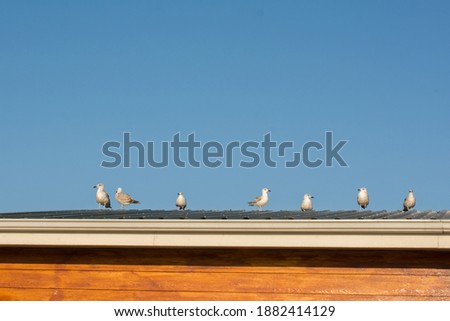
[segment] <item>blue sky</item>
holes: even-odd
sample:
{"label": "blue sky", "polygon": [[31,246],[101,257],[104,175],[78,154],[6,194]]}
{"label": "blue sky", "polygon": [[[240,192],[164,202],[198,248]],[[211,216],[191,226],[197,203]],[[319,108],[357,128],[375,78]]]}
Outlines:
{"label": "blue sky", "polygon": [[[261,187],[272,189],[268,210],[298,209],[304,192],[314,195],[316,210],[356,209],[357,188],[367,186],[371,199],[369,210],[400,209],[409,188],[413,188],[417,198],[417,209],[450,209],[450,146],[449,133],[450,107],[450,1],[27,1],[1,1],[0,6],[0,104],[2,112],[0,129],[1,155],[0,212],[97,208],[93,186],[101,181],[112,198],[119,185],[142,203],[134,208],[173,209],[177,191],[184,191],[190,209],[248,209],[247,201],[260,194]],[[277,142],[292,141],[297,151],[310,140],[324,143],[326,131],[332,131],[336,140],[349,140],[340,153],[349,166],[284,168],[282,160],[275,169],[262,165],[252,169],[234,168],[178,168],[172,164],[163,169],[139,168],[133,158],[131,168],[102,169],[102,145],[109,140],[121,141],[124,132],[129,132],[135,141],[169,141],[177,132],[185,139],[191,132],[202,142],[261,141],[268,131]]]}

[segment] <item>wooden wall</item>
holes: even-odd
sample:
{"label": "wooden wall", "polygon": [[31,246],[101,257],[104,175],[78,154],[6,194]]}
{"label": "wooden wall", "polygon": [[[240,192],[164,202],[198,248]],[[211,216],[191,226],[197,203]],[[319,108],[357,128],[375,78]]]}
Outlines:
{"label": "wooden wall", "polygon": [[35,248],[0,248],[0,300],[450,300],[450,252],[427,251],[324,250],[284,249],[150,249]]}

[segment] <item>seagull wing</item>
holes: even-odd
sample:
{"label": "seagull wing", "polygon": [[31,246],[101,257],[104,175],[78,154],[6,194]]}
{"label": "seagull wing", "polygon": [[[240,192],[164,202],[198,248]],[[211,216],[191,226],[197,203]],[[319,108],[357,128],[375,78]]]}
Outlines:
{"label": "seagull wing", "polygon": [[262,199],[262,196],[260,196],[256,197],[253,201],[248,202],[249,205],[254,205]]}

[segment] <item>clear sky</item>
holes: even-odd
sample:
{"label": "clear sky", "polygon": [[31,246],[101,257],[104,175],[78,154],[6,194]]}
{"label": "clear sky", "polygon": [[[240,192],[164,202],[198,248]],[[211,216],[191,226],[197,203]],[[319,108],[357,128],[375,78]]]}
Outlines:
{"label": "clear sky", "polygon": [[[315,195],[314,205],[317,210],[357,209],[356,190],[365,185],[370,195],[369,210],[400,209],[409,188],[415,189],[418,210],[450,208],[450,40],[450,1],[94,1],[56,1],[0,1],[0,103],[1,109],[0,212],[69,209],[96,209],[94,185],[102,181],[112,199],[117,186],[140,201],[139,209],[173,209],[177,191],[184,191],[190,209],[248,209],[247,202],[259,194],[263,187],[271,188],[269,210],[298,209],[304,193]],[[136,141],[170,141],[177,132],[183,140],[192,132],[201,143],[215,140],[225,145],[230,142],[261,141],[268,132],[276,142],[292,141],[297,152],[308,140],[324,143],[326,131],[332,131],[336,141],[349,140],[340,152],[349,167],[341,167],[334,161],[332,166],[286,168],[280,157],[276,169],[263,164],[251,169],[239,168],[238,163],[232,168],[178,168],[171,162],[167,168],[137,167],[137,157],[131,158],[131,168],[102,168],[101,161],[110,159],[101,154],[103,143],[121,139],[125,131]],[[312,159],[324,156],[323,150],[312,153]]]}

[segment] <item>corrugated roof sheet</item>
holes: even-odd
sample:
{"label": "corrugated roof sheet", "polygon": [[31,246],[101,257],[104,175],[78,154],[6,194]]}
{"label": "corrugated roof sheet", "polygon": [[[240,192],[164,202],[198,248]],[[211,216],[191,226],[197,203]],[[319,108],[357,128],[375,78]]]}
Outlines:
{"label": "corrugated roof sheet", "polygon": [[102,209],[98,210],[75,210],[53,211],[0,213],[0,219],[110,219],[141,219],[145,220],[172,219],[195,219],[218,220],[222,219],[267,220],[273,219],[290,220],[320,220],[341,219],[374,220],[387,219],[391,220],[400,219],[423,220],[450,220],[450,210],[444,210],[436,211],[432,210],[422,211],[413,210],[408,212],[396,211],[347,210],[331,211],[330,210],[302,212],[297,210],[267,211],[223,210],[188,210],[184,211],[172,210],[117,210]]}

